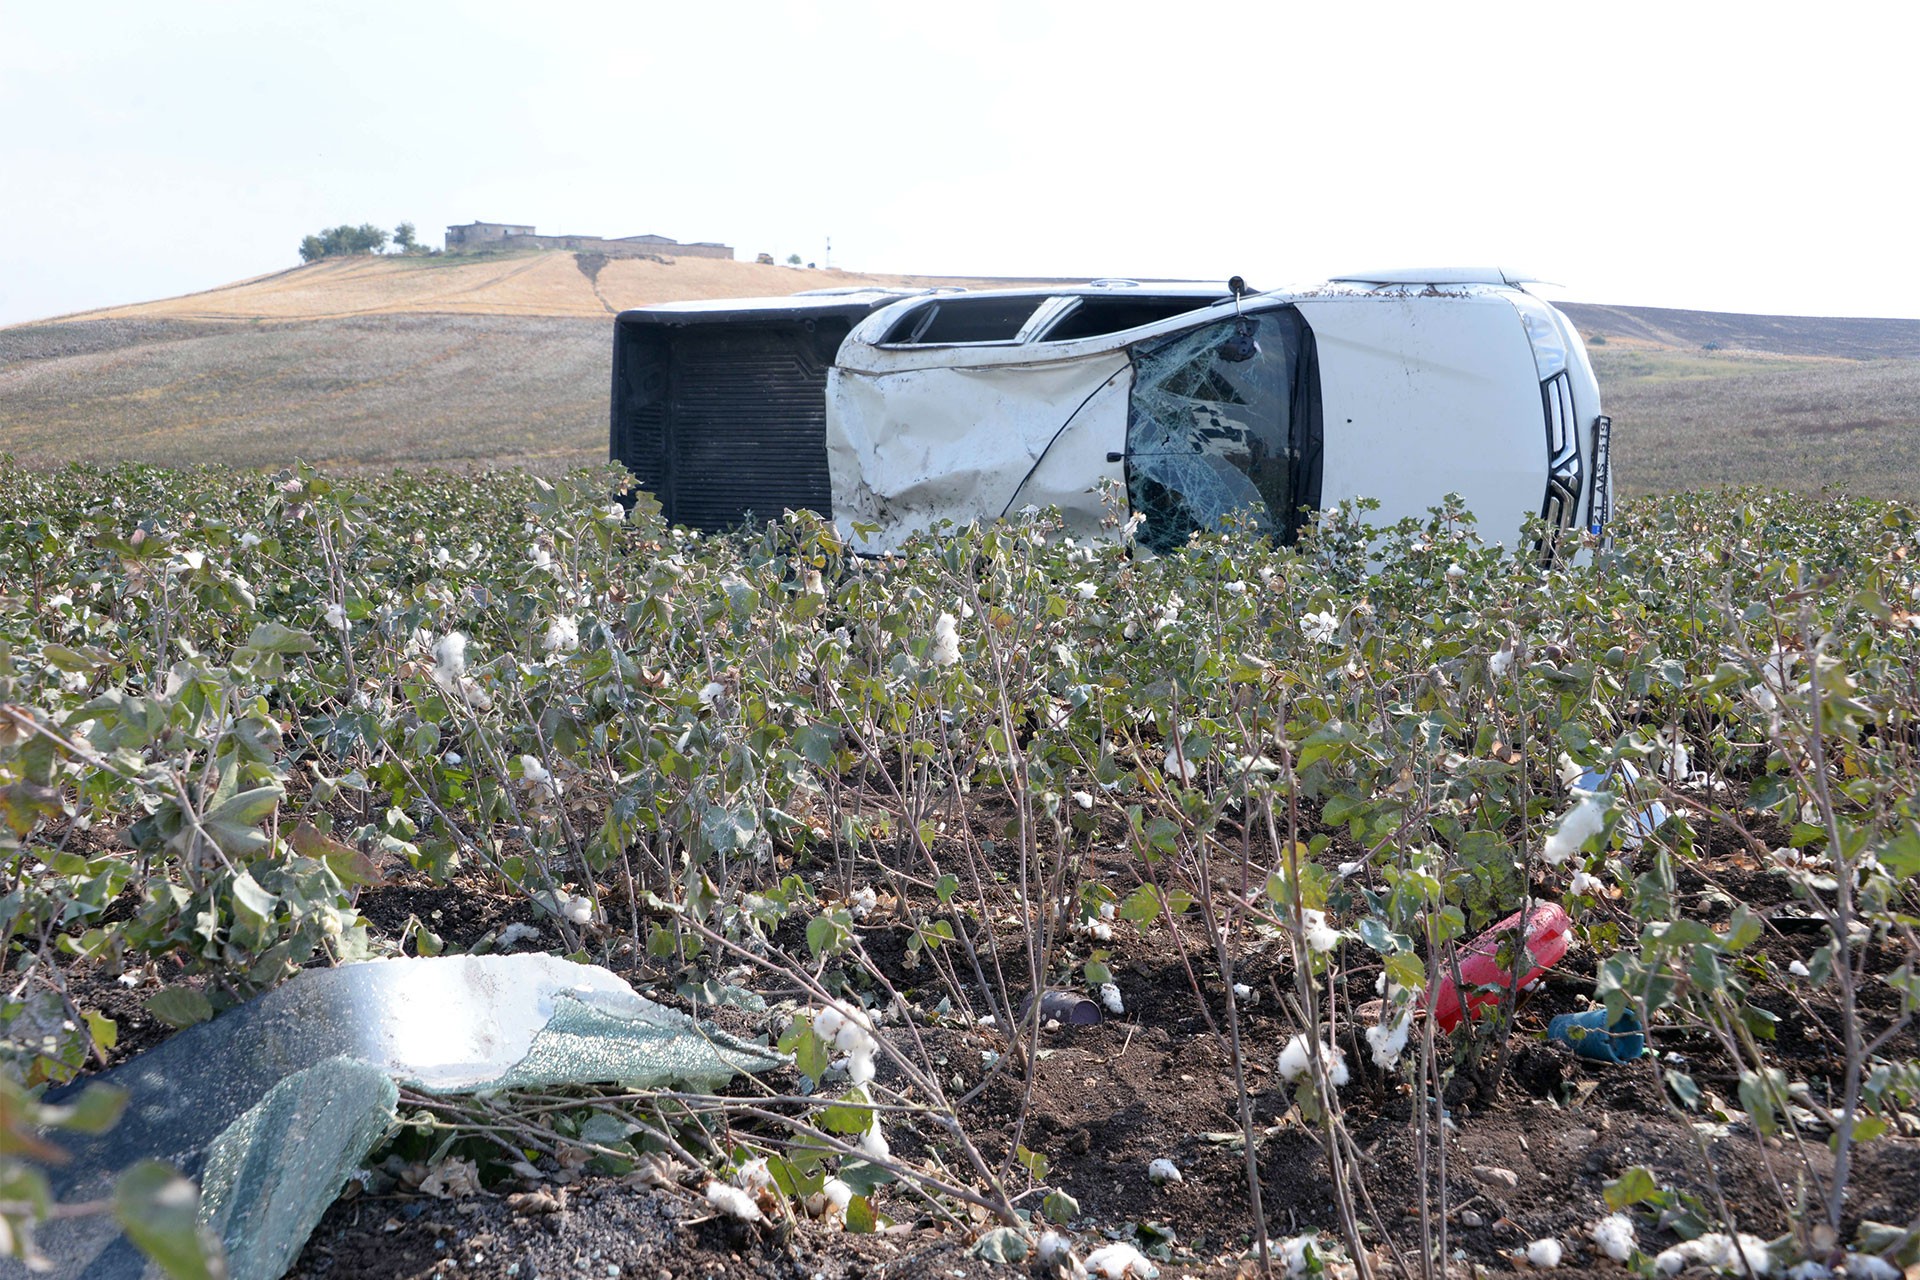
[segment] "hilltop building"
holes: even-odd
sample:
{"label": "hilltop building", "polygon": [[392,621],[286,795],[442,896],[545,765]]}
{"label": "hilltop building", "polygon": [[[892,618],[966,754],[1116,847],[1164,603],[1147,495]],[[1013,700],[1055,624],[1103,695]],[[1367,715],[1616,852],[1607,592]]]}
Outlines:
{"label": "hilltop building", "polygon": [[446,227],[446,251],[450,253],[494,252],[528,248],[561,249],[602,253],[610,257],[657,257],[678,256],[732,259],[735,253],[731,246],[712,242],[681,243],[670,238],[653,234],[616,238],[581,235],[538,235],[533,225],[477,222]]}

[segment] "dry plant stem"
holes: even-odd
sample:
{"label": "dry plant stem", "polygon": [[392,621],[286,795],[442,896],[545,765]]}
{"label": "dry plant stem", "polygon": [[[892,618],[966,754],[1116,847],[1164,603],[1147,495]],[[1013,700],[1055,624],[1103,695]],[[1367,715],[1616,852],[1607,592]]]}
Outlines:
{"label": "dry plant stem", "polygon": [[1263,802],[1262,809],[1270,840],[1278,847],[1279,858],[1294,889],[1289,910],[1288,933],[1296,987],[1293,1004],[1308,1038],[1308,1063],[1320,1101],[1322,1147],[1327,1159],[1341,1229],[1360,1280],[1370,1280],[1372,1269],[1351,1199],[1348,1168],[1335,1130],[1340,1123],[1338,1095],[1329,1076],[1322,1046],[1332,1043],[1331,1028],[1322,1028],[1313,982],[1310,951],[1305,944],[1304,908],[1299,893],[1299,828],[1298,795],[1291,751],[1282,750],[1284,775],[1288,780],[1288,819],[1284,844],[1275,820],[1270,799]]}
{"label": "dry plant stem", "polygon": [[[948,1132],[977,1176],[991,1189],[993,1199],[978,1199],[981,1204],[999,1216],[1005,1225],[1018,1227],[1021,1223],[1004,1189],[1005,1179],[992,1172],[948,1105],[941,1110],[928,1109],[924,1114],[931,1116]],[[711,945],[730,952],[748,963],[772,970],[796,984],[824,1006],[834,1003],[834,997],[809,974],[796,967],[749,951],[697,919],[683,912],[677,917],[682,924],[700,934]],[[877,1045],[922,1095],[936,1102],[944,1101],[944,1092],[937,1078],[923,1071],[885,1036],[875,1036]],[[922,1055],[927,1052],[917,1029],[909,1019],[908,1026]],[[886,978],[862,955],[863,967],[884,984]]]}
{"label": "dry plant stem", "polygon": [[[1243,1138],[1250,1211],[1253,1219],[1258,1259],[1262,1277],[1272,1277],[1271,1248],[1263,1209],[1256,1134],[1246,1079],[1244,1047],[1240,1031],[1237,1000],[1232,993],[1235,972],[1229,942],[1232,917],[1224,921],[1215,914],[1211,892],[1201,896],[1202,918],[1213,943],[1222,986],[1227,993],[1225,1002],[1230,1058],[1234,1076],[1237,1109]],[[1212,883],[1204,839],[1195,847],[1202,886]],[[1245,903],[1243,894],[1233,899],[1236,905]]]}

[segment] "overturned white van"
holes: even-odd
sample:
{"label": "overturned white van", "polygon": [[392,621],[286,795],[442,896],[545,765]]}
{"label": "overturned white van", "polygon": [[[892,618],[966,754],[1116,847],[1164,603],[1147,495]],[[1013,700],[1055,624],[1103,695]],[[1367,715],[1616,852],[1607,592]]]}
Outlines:
{"label": "overturned white van", "polygon": [[1030,506],[1059,506],[1076,533],[1098,533],[1101,481],[1117,481],[1141,521],[1139,541],[1164,550],[1230,517],[1250,519],[1289,541],[1312,512],[1350,498],[1377,498],[1384,520],[1423,513],[1449,492],[1460,494],[1489,537],[1509,542],[1535,513],[1561,529],[1602,532],[1611,513],[1608,422],[1583,344],[1567,318],[1498,270],[1428,270],[1364,274],[1302,289],[1252,293],[1241,286],[1096,281],[1081,287],[998,291],[865,291],[667,305],[625,312],[616,319],[610,450],[661,503],[668,520],[711,531],[806,508],[832,517],[860,549],[882,552],[942,520],[994,519]]}

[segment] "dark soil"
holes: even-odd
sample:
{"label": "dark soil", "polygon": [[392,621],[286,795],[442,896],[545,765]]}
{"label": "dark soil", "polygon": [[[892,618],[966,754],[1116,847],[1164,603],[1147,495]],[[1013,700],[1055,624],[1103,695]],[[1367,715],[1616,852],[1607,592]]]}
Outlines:
{"label": "dark soil", "polygon": [[[1071,1230],[1083,1249],[1144,1230],[1163,1244],[1163,1274],[1232,1275],[1252,1243],[1246,1163],[1220,973],[1191,914],[1178,934],[1117,924],[1114,952],[1127,1011],[1094,1024],[1045,1030],[1029,1082],[1001,1028],[933,1021],[921,1030],[927,1048],[978,1147],[995,1161],[1017,1141],[1051,1163],[1045,1185],[1068,1192],[1080,1206]],[[1525,1270],[1512,1259],[1533,1238],[1557,1236],[1570,1272],[1628,1273],[1596,1252],[1587,1231],[1604,1212],[1603,1186],[1635,1164],[1650,1167],[1660,1183],[1727,1206],[1744,1230],[1770,1238],[1788,1226],[1770,1181],[1831,1167],[1822,1132],[1798,1150],[1703,1112],[1682,1116],[1663,1101],[1654,1061],[1598,1067],[1545,1040],[1547,1019],[1584,1006],[1595,986],[1594,948],[1579,945],[1519,1002],[1506,1074],[1498,1091],[1461,1084],[1449,1097],[1448,1246],[1493,1272]],[[852,1236],[810,1220],[753,1228],[711,1214],[695,1177],[675,1188],[583,1172],[534,1183],[515,1179],[455,1201],[398,1193],[348,1195],[326,1215],[291,1275],[389,1280],[440,1275],[499,1277],[863,1277],[986,1274],[995,1268],[969,1254],[970,1234],[937,1223],[907,1190],[883,1190],[875,1206],[897,1221],[877,1236]],[[1279,1050],[1298,1029],[1284,1005],[1292,980],[1283,948],[1254,940],[1235,959],[1235,979],[1257,992],[1238,1012],[1267,1227],[1276,1239],[1314,1230],[1337,1240],[1338,1218],[1318,1131],[1303,1120],[1274,1068]],[[1361,1210],[1377,1259],[1418,1240],[1415,1100],[1403,1080],[1374,1068],[1362,1043],[1344,1045],[1353,1078],[1340,1097],[1372,1202]],[[1784,875],[1761,866],[1739,833],[1716,831],[1677,883],[1687,912],[1720,921],[1740,902],[1773,921],[1758,950],[1780,969],[1820,945]],[[440,887],[403,877],[364,892],[359,906],[375,931],[392,938],[418,919],[451,951],[490,945],[508,922],[541,923],[529,902],[474,882]],[[1832,988],[1789,987],[1755,977],[1756,1003],[1779,1015],[1772,1053],[1798,1077],[1822,1082],[1836,1069]],[[1920,1208],[1920,1125],[1860,1150],[1847,1220],[1909,1221]],[[909,956],[907,928],[883,909],[859,927],[862,945],[898,991],[927,1008],[943,995],[933,966]],[[1738,1080],[1713,1043],[1655,1031],[1653,1049],[1719,1099],[1736,1100]],[[605,943],[618,971],[669,1005],[684,971],[613,945],[633,933],[617,892],[602,886],[614,919]],[[121,1022],[122,1052],[164,1036],[139,1006],[149,992],[81,978],[75,998]],[[1102,850],[1086,873],[1125,897],[1141,874],[1120,827],[1094,833]],[[898,1157],[954,1159],[940,1133],[901,1122],[889,1130]],[[720,1022],[741,1035],[776,1033],[785,1015],[720,1010]],[[1372,999],[1372,969],[1356,962],[1338,999],[1349,1009]],[[1581,927],[1635,927],[1614,904],[1603,903],[1581,916]],[[556,1212],[525,1212],[506,1197],[532,1188],[565,1202]],[[1161,1188],[1148,1181],[1148,1162],[1165,1157],[1177,1164],[1184,1180]],[[1074,938],[1060,980],[1071,987],[1093,943]],[[999,835],[1005,816],[981,802],[973,824]],[[1877,1019],[1894,1008],[1879,988],[1863,1002]],[[763,979],[745,978],[773,1003],[792,994]],[[1673,1243],[1641,1218],[1642,1247]],[[797,950],[806,945],[789,920],[775,940]],[[1890,1048],[1903,1057],[1920,1051],[1912,1030]],[[1002,915],[1001,948],[1018,946],[1016,927]],[[791,1074],[765,1078],[775,1093],[791,1091]]]}

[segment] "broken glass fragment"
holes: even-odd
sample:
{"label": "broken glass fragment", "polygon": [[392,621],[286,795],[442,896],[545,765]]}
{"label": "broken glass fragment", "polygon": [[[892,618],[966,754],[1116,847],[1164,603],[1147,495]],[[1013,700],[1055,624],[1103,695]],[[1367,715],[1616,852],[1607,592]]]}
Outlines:
{"label": "broken glass fragment", "polygon": [[[143,1159],[163,1159],[202,1184],[201,1216],[224,1238],[233,1280],[274,1280],[391,1119],[396,1083],[435,1093],[598,1083],[711,1091],[739,1073],[767,1070],[785,1058],[645,999],[607,970],[540,954],[391,959],[302,972],[280,987],[92,1079],[128,1091],[127,1111],[113,1131],[68,1146],[74,1158],[53,1174],[58,1198],[68,1202],[107,1195],[118,1172]],[[61,1274],[131,1280],[147,1273],[147,1263],[108,1219],[97,1216],[49,1222],[39,1241]]]}

